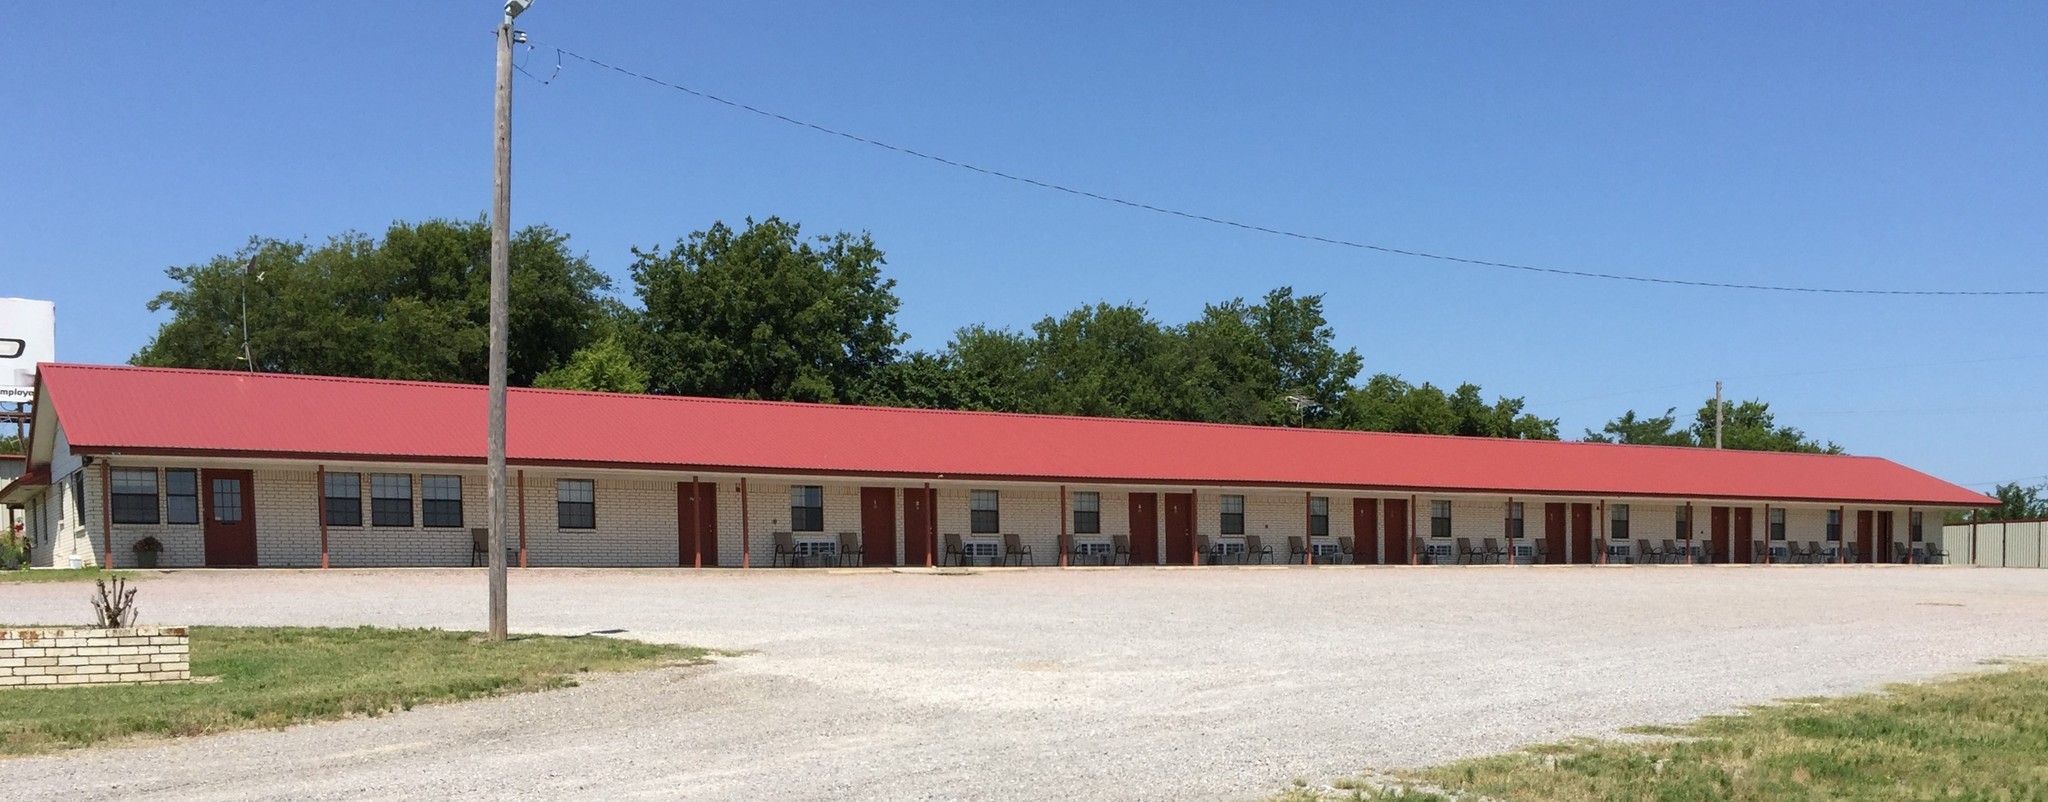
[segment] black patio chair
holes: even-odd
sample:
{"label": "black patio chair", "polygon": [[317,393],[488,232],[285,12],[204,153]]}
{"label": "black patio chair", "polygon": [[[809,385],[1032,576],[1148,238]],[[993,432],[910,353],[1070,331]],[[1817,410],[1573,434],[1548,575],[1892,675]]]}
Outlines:
{"label": "black patio chair", "polygon": [[1006,534],[1002,536],[1005,565],[1014,562],[1023,565],[1031,565],[1034,561],[1030,546],[1022,544],[1020,536],[1013,534]]}
{"label": "black patio chair", "polygon": [[1302,537],[1296,536],[1288,536],[1289,553],[1288,558],[1290,563],[1296,562],[1297,558],[1305,565],[1308,561],[1308,550]]}
{"label": "black patio chair", "polygon": [[1357,564],[1357,558],[1354,538],[1347,536],[1337,538],[1338,546],[1338,554],[1345,563]]}
{"label": "black patio chair", "polygon": [[1249,563],[1257,560],[1269,563],[1273,560],[1273,551],[1271,547],[1263,544],[1261,536],[1246,535],[1244,539],[1245,546],[1243,556],[1245,562]]}
{"label": "black patio chair", "polygon": [[852,532],[839,532],[838,537],[838,544],[837,561],[840,566],[846,566],[850,557],[856,566],[865,565],[864,548],[859,534]]}
{"label": "black patio chair", "polygon": [[800,554],[792,532],[784,531],[773,532],[772,538],[774,550],[771,561],[771,567],[783,566],[788,567],[795,567]]}
{"label": "black patio chair", "polygon": [[960,534],[955,533],[943,535],[944,551],[941,564],[945,565],[945,560],[951,560],[954,566],[966,565],[967,556]]}
{"label": "black patio chair", "polygon": [[1129,536],[1118,535],[1111,538],[1112,548],[1110,559],[1113,565],[1119,563],[1129,566],[1131,558],[1131,545]]}

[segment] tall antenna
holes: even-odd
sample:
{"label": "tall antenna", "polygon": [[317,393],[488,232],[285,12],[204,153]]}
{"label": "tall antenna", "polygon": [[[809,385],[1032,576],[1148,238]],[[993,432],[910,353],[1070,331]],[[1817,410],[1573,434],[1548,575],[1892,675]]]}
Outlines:
{"label": "tall antenna", "polygon": [[241,288],[241,314],[242,320],[241,331],[242,339],[241,358],[247,365],[249,372],[253,373],[257,372],[251,352],[249,331],[247,295],[248,283],[256,262],[256,256],[253,254],[245,264]]}

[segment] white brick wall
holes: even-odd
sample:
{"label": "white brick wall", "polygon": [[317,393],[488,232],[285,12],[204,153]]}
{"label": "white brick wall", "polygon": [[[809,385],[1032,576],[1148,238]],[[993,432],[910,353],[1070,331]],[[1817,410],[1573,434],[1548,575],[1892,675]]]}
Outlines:
{"label": "white brick wall", "polygon": [[[688,563],[691,552],[678,547],[676,483],[690,481],[688,475],[529,468],[524,471],[526,545],[529,566],[675,566]],[[334,567],[470,565],[470,528],[486,525],[484,473],[472,467],[330,463],[328,472],[358,474],[363,478],[362,526],[328,526],[328,558]],[[311,465],[257,467],[253,473],[258,564],[267,567],[318,567],[322,489]],[[772,565],[772,533],[790,529],[790,484],[820,484],[824,489],[824,529],[801,536],[836,540],[838,532],[861,532],[861,487],[889,487],[896,512],[894,555],[870,555],[869,565],[902,561],[905,495],[920,483],[829,481],[766,477],[747,482],[752,565]],[[974,488],[1000,491],[1001,533],[1018,535],[1038,565],[1057,565],[1062,519],[1071,525],[1071,509],[1061,509],[1058,485],[948,484],[938,489],[938,534],[960,534],[964,540],[1000,543],[1000,536],[970,534],[969,494]],[[63,506],[63,527],[53,529],[57,512],[40,504],[30,511],[37,536],[34,564],[62,566],[74,552],[91,566],[103,556],[101,478],[105,460],[83,467],[83,510],[61,480],[42,501]],[[1288,538],[1305,532],[1303,491],[1227,491],[1205,488],[1197,494],[1196,532],[1220,543],[1237,540],[1221,535],[1221,495],[1244,495],[1246,533],[1261,536],[1280,562],[1288,559]],[[1412,534],[1430,539],[1430,500],[1450,498],[1454,537],[1503,539],[1506,496],[1415,496]],[[116,567],[135,566],[133,541],[153,535],[165,544],[160,567],[204,566],[203,525],[115,524],[113,536]],[[413,476],[413,523],[407,527],[372,526],[367,476],[374,473],[401,473]],[[701,477],[717,489],[717,566],[738,567],[742,560],[742,512],[738,477]],[[420,475],[459,475],[464,493],[462,527],[424,527]],[[556,480],[591,479],[596,489],[596,529],[562,529],[557,525]],[[1632,532],[1626,541],[1674,539],[1674,501],[1630,499]],[[1100,493],[1101,534],[1074,539],[1101,542],[1129,533],[1129,489],[1071,485],[1068,490]],[[1788,537],[1799,543],[1822,543],[1828,505],[1796,505],[1788,507]],[[1330,502],[1330,542],[1354,535],[1353,498],[1378,495],[1316,491]],[[1544,537],[1544,503],[1592,500],[1516,496],[1525,506],[1524,533],[1531,542]],[[1908,538],[1908,508],[1848,507],[1843,530],[1853,538],[1858,509],[1892,509],[1895,541]],[[116,457],[117,467],[202,468],[203,463]],[[1706,540],[1714,501],[1694,502],[1693,533]],[[1368,538],[1357,543],[1359,562],[1372,563],[1384,552],[1381,538]],[[519,492],[515,487],[507,545],[519,545]],[[1754,504],[1753,540],[1768,536],[1763,504]],[[1612,534],[1607,511],[1595,504],[1594,534]],[[1158,524],[1165,528],[1165,494],[1184,490],[1157,488],[1159,505]],[[162,490],[168,485],[159,478],[159,521],[167,520]],[[1163,532],[1151,535],[1164,558]],[[201,487],[202,518],[209,499]]]}
{"label": "white brick wall", "polygon": [[0,630],[0,687],[28,687],[180,681],[189,679],[189,639],[185,627],[135,627],[107,629],[40,628]]}

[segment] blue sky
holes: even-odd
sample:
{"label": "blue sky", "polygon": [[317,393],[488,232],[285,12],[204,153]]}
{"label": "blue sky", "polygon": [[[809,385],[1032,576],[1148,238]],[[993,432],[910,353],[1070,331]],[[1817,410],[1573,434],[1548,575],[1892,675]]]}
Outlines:
{"label": "blue sky", "polygon": [[[538,3],[520,22],[536,46],[523,63],[541,78],[555,72],[557,47],[851,132],[1002,170],[1188,211],[1395,247],[1554,267],[1686,279],[1888,289],[2048,289],[2048,81],[2048,7],[2038,3],[1529,4],[1042,4],[988,9],[959,4]],[[1573,435],[1626,410],[1695,409],[1718,377],[1814,435],[1965,483],[2048,475],[2048,345],[2040,335],[2048,298],[1913,298],[1794,295],[1641,285],[1520,274],[1300,242],[1102,204],[948,168],[770,121],[567,60],[551,85],[521,75],[516,84],[514,224],[551,223],[622,285],[632,246],[662,246],[713,221],[780,215],[816,232],[868,230],[888,253],[912,347],[935,348],[968,323],[1020,326],[1084,303],[1134,301],[1177,323],[1211,302],[1286,285],[1324,295],[1341,342],[1363,353],[1369,371],[1520,396]],[[480,215],[489,201],[493,2],[206,3],[162,5],[12,4],[0,13],[0,167],[0,294],[56,300],[62,360],[122,362],[162,323],[142,306],[169,285],[161,270],[237,249],[251,236],[319,239],[344,230],[380,231],[393,219]]]}

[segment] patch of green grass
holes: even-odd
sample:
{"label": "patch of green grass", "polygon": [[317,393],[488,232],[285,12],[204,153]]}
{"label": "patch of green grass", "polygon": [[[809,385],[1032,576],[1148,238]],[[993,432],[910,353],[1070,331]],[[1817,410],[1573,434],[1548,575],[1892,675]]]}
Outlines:
{"label": "patch of green grass", "polygon": [[0,583],[13,582],[89,582],[101,579],[123,578],[133,580],[137,578],[133,572],[120,570],[104,571],[98,568],[90,567],[77,569],[23,569],[0,571]]}
{"label": "patch of green grass", "polygon": [[1890,686],[1884,692],[1839,698],[1793,700],[1749,709],[1745,714],[1708,717],[1686,725],[1637,728],[1639,732],[1668,738],[1639,742],[1578,740],[1400,774],[1402,780],[1469,795],[1522,802],[1780,802],[1928,800],[2048,800],[2048,665],[2036,663],[1934,683]]}
{"label": "patch of green grass", "polygon": [[191,627],[191,674],[217,681],[172,684],[0,690],[0,754],[27,754],[82,746],[131,737],[177,737],[363,715],[374,716],[419,705],[570,686],[578,673],[635,670],[670,664],[703,662],[706,650],[594,636],[570,637],[517,636],[503,644],[483,641],[477,633],[411,629],[255,628]]}

